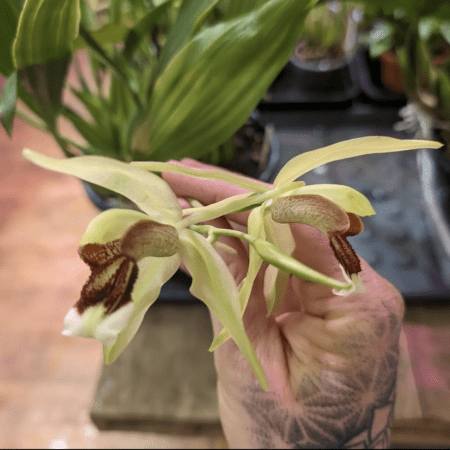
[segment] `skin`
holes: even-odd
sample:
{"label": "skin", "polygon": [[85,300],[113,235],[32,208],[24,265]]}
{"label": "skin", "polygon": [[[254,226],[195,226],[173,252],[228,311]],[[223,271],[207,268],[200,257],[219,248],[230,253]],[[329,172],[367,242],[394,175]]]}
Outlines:
{"label": "skin", "polygon": [[[361,276],[367,292],[346,297],[334,296],[330,288],[291,276],[287,291],[275,314],[268,317],[263,295],[263,272],[267,266],[263,266],[256,280],[244,317],[244,325],[268,379],[269,392],[264,392],[241,354],[231,339],[217,349],[214,354],[218,380],[218,393],[221,421],[229,446],[235,448],[385,448],[390,446],[390,428],[392,419],[399,348],[399,338],[404,310],[404,304],[401,295],[390,283],[375,272],[365,261],[361,261]],[[329,276],[343,280],[343,276],[326,237],[316,229],[306,225],[296,224],[291,226],[297,244],[294,257],[311,267]],[[182,175],[165,173],[163,177],[178,196],[183,207],[189,206],[182,198],[192,197],[207,205],[246,191],[223,182],[194,179]],[[234,248],[238,254],[220,253],[238,284],[245,276],[248,265],[248,247],[236,238],[220,237],[221,241]],[[215,226],[245,230],[249,212],[225,216],[209,223]],[[187,159],[178,164],[207,170],[213,167]],[[223,326],[212,316],[213,329],[216,336]]]}

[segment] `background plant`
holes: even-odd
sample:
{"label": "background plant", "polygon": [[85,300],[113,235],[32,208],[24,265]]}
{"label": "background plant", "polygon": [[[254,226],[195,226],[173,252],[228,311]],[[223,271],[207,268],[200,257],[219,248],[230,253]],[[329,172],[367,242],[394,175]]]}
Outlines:
{"label": "background plant", "polygon": [[[8,79],[3,89],[0,105],[2,122],[8,133],[12,132],[13,119],[16,113],[34,125],[51,133],[67,156],[81,153],[103,155],[126,161],[178,159],[187,156],[198,159],[221,146],[230,149],[232,135],[247,119],[273,80],[289,59],[301,30],[304,17],[317,0],[244,0],[239,2],[220,0],[137,0],[103,2],[95,0],[1,0],[0,35],[2,43],[0,54],[0,73]],[[69,88],[84,108],[84,114],[62,101],[62,91],[67,82],[67,71],[72,62],[77,70],[78,85]],[[75,142],[60,134],[59,118],[70,121],[83,138]],[[78,62],[78,50],[85,50],[90,73],[83,73]],[[28,108],[15,111],[17,98]]]}

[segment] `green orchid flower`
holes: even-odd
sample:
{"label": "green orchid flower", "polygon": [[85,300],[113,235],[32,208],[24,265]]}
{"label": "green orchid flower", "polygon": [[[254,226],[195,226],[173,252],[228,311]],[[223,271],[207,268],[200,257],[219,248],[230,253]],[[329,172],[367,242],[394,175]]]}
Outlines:
{"label": "green orchid flower", "polygon": [[63,334],[71,336],[93,337],[102,342],[105,364],[112,363],[126,347],[136,333],[148,309],[158,297],[161,287],[175,272],[183,260],[193,279],[190,292],[204,302],[228,330],[263,386],[267,390],[267,381],[253,348],[244,330],[238,298],[238,291],[233,278],[227,267],[207,239],[182,225],[182,211],[175,196],[166,183],[160,177],[128,164],[104,157],[94,156],[84,156],[67,159],[53,159],[25,149],[24,156],[34,163],[45,168],[72,175],[119,193],[133,201],[143,212],[119,209],[108,210],[100,214],[92,221],[81,239],[79,252],[81,257],[90,267],[91,275],[82,290],[80,299],[66,316]]}
{"label": "green orchid flower", "polygon": [[[273,190],[260,184],[250,194],[243,194],[206,207],[186,209],[183,213],[189,215],[184,220],[187,224],[210,220],[221,215],[253,207],[248,220],[248,229],[250,235],[274,246],[279,253],[275,257],[286,262],[295,249],[295,242],[288,223],[302,223],[315,227],[329,238],[331,247],[340,265],[345,282],[339,287],[330,283],[334,294],[344,296],[365,291],[359,276],[361,269],[360,260],[346,238],[363,232],[363,224],[360,218],[376,214],[368,199],[362,194],[348,186],[327,184],[306,186],[303,182],[293,181],[314,168],[333,161],[369,154],[411,150],[421,148],[440,148],[442,144],[434,141],[406,140],[378,136],[360,138],[342,142],[304,153],[290,160],[280,171],[274,182]],[[283,297],[291,275],[295,272],[276,261],[266,269],[264,283],[264,294],[267,305],[268,316],[274,312]],[[248,272],[240,287],[239,298],[242,315],[247,305],[253,284],[263,260],[267,260],[254,247],[250,247]],[[210,178],[221,176],[223,180],[250,189],[241,179],[232,175],[198,171],[168,164],[142,163],[133,163],[143,168],[156,171],[161,170],[177,172],[201,178]],[[209,351],[213,351],[231,336],[225,327],[216,337]],[[327,284],[325,280],[319,280],[316,274],[310,274],[305,266],[301,272],[296,274],[306,279]]]}
{"label": "green orchid flower", "polygon": [[[67,159],[55,159],[24,149],[24,156],[37,165],[71,175],[121,194],[135,203],[141,211],[114,209],[99,214],[89,225],[80,242],[79,256],[91,268],[91,275],[81,291],[80,299],[66,315],[63,335],[97,338],[103,345],[105,363],[112,363],[126,347],[136,333],[148,309],[156,300],[164,283],[173,275],[182,261],[192,276],[191,293],[204,302],[225,327],[211,344],[211,351],[231,337],[236,343],[265,390],[268,382],[245,331],[242,319],[254,281],[263,261],[270,263],[266,271],[264,291],[269,315],[273,313],[283,297],[290,276],[294,275],[331,287],[336,295],[347,295],[364,289],[357,275],[361,270],[359,260],[346,238],[361,232],[363,228],[360,217],[375,214],[370,202],[361,194],[348,186],[332,185],[305,186],[303,182],[294,180],[315,167],[336,160],[365,154],[407,150],[426,147],[438,149],[441,143],[426,141],[404,141],[392,138],[370,137],[344,142],[300,155],[290,161],[279,173],[272,188],[232,174],[216,171],[200,171],[166,163],[126,163],[100,156],[84,156]],[[176,197],[164,180],[149,171],[173,171],[196,177],[227,181],[249,191],[214,204],[182,210]],[[344,282],[328,277],[299,262],[292,255],[296,245],[288,224],[296,222],[316,227],[329,238],[331,247],[343,270]],[[227,266],[215,250],[216,240],[222,234],[242,239],[250,244],[249,266],[246,279],[237,287]],[[216,228],[202,223],[229,213],[252,209],[248,221],[248,232]]]}

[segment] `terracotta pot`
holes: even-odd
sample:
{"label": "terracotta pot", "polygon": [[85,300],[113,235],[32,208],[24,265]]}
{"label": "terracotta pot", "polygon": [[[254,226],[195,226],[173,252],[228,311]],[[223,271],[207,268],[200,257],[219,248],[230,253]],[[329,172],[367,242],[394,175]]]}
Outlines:
{"label": "terracotta pot", "polygon": [[385,86],[396,92],[403,93],[404,89],[402,78],[402,72],[396,56],[393,51],[386,51],[381,54],[380,57],[382,68],[382,80]]}

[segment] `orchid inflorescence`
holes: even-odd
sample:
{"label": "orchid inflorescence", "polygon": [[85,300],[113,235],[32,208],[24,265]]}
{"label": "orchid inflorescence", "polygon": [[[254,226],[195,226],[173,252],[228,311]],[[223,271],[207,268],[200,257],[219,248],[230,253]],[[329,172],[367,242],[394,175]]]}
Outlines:
{"label": "orchid inflorescence", "polygon": [[[79,253],[82,260],[91,268],[91,275],[81,291],[81,297],[65,318],[63,335],[93,337],[103,343],[105,364],[112,363],[126,347],[136,333],[148,309],[157,299],[163,284],[170,279],[182,262],[192,276],[191,293],[204,302],[224,326],[211,345],[211,352],[231,337],[245,357],[263,387],[267,390],[267,382],[261,366],[244,328],[242,317],[246,308],[254,281],[264,261],[269,263],[264,275],[264,294],[269,315],[274,313],[283,297],[289,278],[295,276],[330,287],[335,295],[346,296],[365,291],[360,279],[361,265],[347,238],[363,231],[361,217],[373,215],[375,211],[366,197],[351,187],[328,184],[306,186],[304,182],[295,180],[310,170],[329,162],[371,153],[384,153],[422,148],[439,148],[441,144],[433,141],[403,140],[386,137],[366,137],[343,142],[301,154],[288,162],[280,171],[271,187],[225,171],[203,171],[168,163],[148,162],[126,163],[100,156],[83,156],[66,159],[55,159],[24,149],[24,156],[37,165],[71,175],[121,194],[136,204],[140,210],[113,209],[100,213],[89,225],[81,239]],[[177,198],[165,181],[153,172],[176,172],[193,177],[225,181],[249,191],[206,206],[194,202],[194,207],[182,210]],[[313,226],[326,235],[343,272],[344,282],[324,275],[301,263],[293,257],[295,243],[289,223],[300,223]],[[225,235],[244,240],[249,244],[249,265],[247,275],[238,286],[215,247],[219,245],[217,238]],[[224,215],[249,209],[248,230],[221,229],[204,223]]]}

